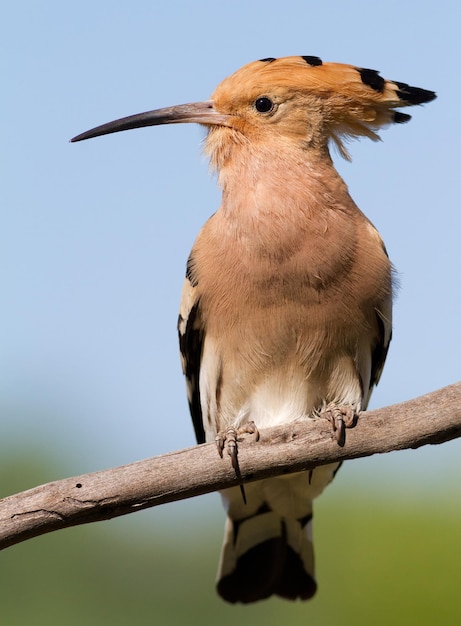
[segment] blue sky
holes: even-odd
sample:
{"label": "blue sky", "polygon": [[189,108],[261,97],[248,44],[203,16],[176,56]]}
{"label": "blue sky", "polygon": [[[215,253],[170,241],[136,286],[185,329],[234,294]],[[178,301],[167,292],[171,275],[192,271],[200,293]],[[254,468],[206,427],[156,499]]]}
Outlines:
{"label": "blue sky", "polygon": [[[219,205],[219,191],[201,152],[202,129],[191,124],[132,131],[71,145],[68,138],[103,122],[145,110],[208,98],[218,82],[243,64],[262,57],[301,54],[378,69],[383,76],[437,91],[437,101],[412,110],[412,122],[383,131],[381,144],[365,140],[351,144],[352,164],[334,158],[357,203],[379,229],[400,276],[401,288],[396,301],[394,339],[381,383],[373,395],[372,408],[406,400],[461,379],[459,352],[461,330],[459,168],[458,163],[460,83],[459,4],[453,1],[426,3],[388,1],[384,4],[356,2],[259,1],[209,2],[82,2],[9,3],[2,17],[2,162],[0,256],[2,307],[0,331],[0,374],[1,446],[20,451],[31,441],[36,449],[65,459],[74,474],[126,463],[194,444],[177,350],[176,321],[186,259],[199,228]],[[348,473],[352,480],[366,482],[381,475],[398,482],[403,470],[407,479],[424,488],[426,479],[438,484],[460,467],[461,441],[441,447],[355,462]]]}

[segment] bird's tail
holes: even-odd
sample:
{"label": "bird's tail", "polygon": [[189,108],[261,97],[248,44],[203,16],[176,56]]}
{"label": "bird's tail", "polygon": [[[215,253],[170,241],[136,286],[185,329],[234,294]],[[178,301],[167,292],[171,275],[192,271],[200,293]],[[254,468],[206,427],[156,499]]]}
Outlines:
{"label": "bird's tail", "polygon": [[221,493],[228,515],[217,580],[217,591],[226,601],[248,603],[267,598],[274,595],[293,600],[298,599],[307,600],[315,594],[317,586],[314,573],[314,555],[312,537],[312,502],[332,479],[339,467],[337,463],[320,467],[311,471],[268,479],[246,484],[245,488],[247,503],[243,502],[239,489],[235,487]]}
{"label": "bird's tail", "polygon": [[290,600],[300,599],[307,600],[315,594],[317,586],[314,576],[314,557],[311,533],[312,521],[312,513],[300,519],[285,518],[264,504],[258,511],[246,518],[238,520],[226,519],[225,534],[218,574],[217,589],[222,598],[232,603],[240,602],[247,603],[267,598],[274,594]]}

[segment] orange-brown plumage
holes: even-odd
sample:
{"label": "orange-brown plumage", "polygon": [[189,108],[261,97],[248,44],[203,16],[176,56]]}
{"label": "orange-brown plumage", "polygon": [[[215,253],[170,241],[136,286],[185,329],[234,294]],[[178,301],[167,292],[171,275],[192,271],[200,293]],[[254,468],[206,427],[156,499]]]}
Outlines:
{"label": "orange-brown plumage", "polygon": [[[395,122],[400,123],[408,121],[411,116],[395,111],[396,108],[427,102],[436,97],[433,92],[413,87],[406,84],[383,79],[376,71],[345,64],[319,62],[316,57],[294,56],[271,60],[256,61],[243,67],[221,82],[211,97],[214,105],[219,111],[239,117],[232,126],[241,131],[251,140],[257,139],[258,133],[262,128],[260,118],[255,124],[251,115],[252,106],[258,97],[269,94],[277,107],[284,107],[289,102],[295,105],[298,111],[296,118],[292,117],[287,124],[280,123],[280,130],[285,136],[294,135],[306,138],[306,129],[312,133],[308,139],[312,146],[325,146],[330,139],[334,141],[342,155],[348,159],[348,154],[341,139],[342,136],[351,137],[366,136],[374,140],[380,139],[376,132],[379,128]],[[274,131],[271,114],[268,118],[267,128]]]}
{"label": "orange-brown plumage", "polygon": [[[376,131],[385,124],[407,122],[411,117],[394,109],[431,101],[435,93],[383,78],[373,70],[322,61],[315,56],[257,60],[234,73],[217,87],[210,100],[148,112],[106,124],[79,136],[75,140],[142,126],[195,121],[208,127],[205,149],[218,172],[223,194],[222,205],[200,231],[189,258],[178,324],[181,351],[191,412],[198,442],[229,438],[253,421],[260,427],[323,416],[341,433],[354,414],[366,408],[371,391],[381,375],[391,335],[392,268],[379,234],[351,198],[330,157],[329,144],[332,140],[347,159],[342,138],[364,136],[377,140]],[[246,503],[236,487],[221,493],[228,515],[217,586],[222,597],[231,602],[251,602],[275,595],[290,599],[309,599],[316,591],[312,538],[312,502],[333,478],[339,464],[333,464],[305,473],[246,484]]]}

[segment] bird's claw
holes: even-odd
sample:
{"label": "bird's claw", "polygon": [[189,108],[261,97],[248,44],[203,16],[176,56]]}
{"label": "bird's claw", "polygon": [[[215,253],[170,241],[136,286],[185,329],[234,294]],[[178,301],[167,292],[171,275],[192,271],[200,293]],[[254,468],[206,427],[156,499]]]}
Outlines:
{"label": "bird's claw", "polygon": [[[238,461],[238,440],[239,435],[247,434],[251,434],[255,436],[255,441],[259,441],[259,432],[254,422],[252,421],[238,428],[232,427],[218,433],[215,440],[220,457],[223,458],[224,447],[227,451],[227,452],[231,458],[232,466],[238,479],[241,479],[241,474]],[[246,497],[244,487],[241,483],[240,485],[240,489],[244,503],[246,504]]]}
{"label": "bird's claw", "polygon": [[330,403],[321,410],[320,416],[326,419],[331,423],[338,445],[343,446],[345,442],[345,429],[354,427],[356,422],[357,414],[353,406],[351,405],[338,405],[334,403]]}
{"label": "bird's claw", "polygon": [[240,476],[240,472],[238,462],[238,437],[244,434],[251,434],[255,435],[255,441],[259,441],[259,432],[254,422],[252,421],[238,428],[234,427],[230,427],[223,431],[220,431],[215,438],[216,445],[221,458],[223,458],[223,453],[225,448],[231,458],[232,466],[237,475]]}

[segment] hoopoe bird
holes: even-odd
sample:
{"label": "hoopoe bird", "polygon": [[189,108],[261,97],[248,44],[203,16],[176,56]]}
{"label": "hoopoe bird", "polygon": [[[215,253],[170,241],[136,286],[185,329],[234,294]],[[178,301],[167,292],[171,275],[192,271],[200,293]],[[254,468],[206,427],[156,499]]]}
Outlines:
{"label": "hoopoe bird", "polygon": [[[391,338],[392,268],[381,237],[351,198],[329,155],[329,143],[333,141],[342,156],[349,158],[343,140],[363,136],[378,140],[377,130],[387,124],[408,122],[410,116],[394,109],[434,100],[436,93],[382,78],[377,71],[324,61],[311,55],[282,58],[268,58],[248,64],[227,78],[216,88],[210,100],[155,110],[110,122],[75,137],[73,141],[145,126],[195,121],[208,129],[205,148],[222,189],[222,205],[200,231],[189,257],[179,316],[179,339],[191,413],[198,443],[217,440],[220,453],[227,448],[237,469],[236,437],[241,433],[304,419],[327,417],[339,439],[358,413],[366,408],[372,390],[379,380]],[[237,486],[221,492],[228,517],[217,580],[217,591],[226,601],[248,603],[276,595],[289,599],[310,599],[316,591],[312,537],[312,502],[332,480],[339,466],[338,462],[306,472],[245,484],[245,501]]]}

